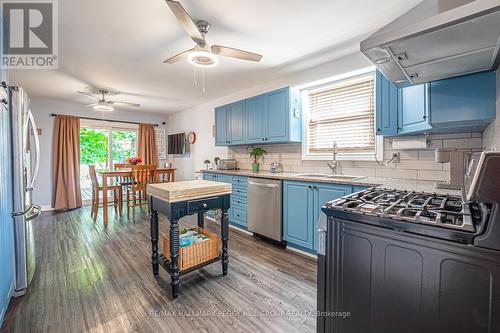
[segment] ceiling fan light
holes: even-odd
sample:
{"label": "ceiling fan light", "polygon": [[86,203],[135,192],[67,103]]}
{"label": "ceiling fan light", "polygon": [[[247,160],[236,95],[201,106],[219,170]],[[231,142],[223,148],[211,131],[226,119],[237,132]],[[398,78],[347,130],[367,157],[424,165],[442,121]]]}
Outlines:
{"label": "ceiling fan light", "polygon": [[218,57],[214,54],[207,51],[193,51],[188,54],[188,61],[195,66],[200,67],[215,67],[218,63]]}
{"label": "ceiling fan light", "polygon": [[97,111],[103,111],[107,112],[115,110],[114,109],[112,106],[100,103],[98,104],[93,106],[93,109]]}

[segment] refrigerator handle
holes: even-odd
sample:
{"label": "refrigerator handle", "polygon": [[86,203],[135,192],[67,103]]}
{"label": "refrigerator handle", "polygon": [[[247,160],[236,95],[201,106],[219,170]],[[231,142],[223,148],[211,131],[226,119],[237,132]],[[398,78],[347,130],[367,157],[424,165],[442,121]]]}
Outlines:
{"label": "refrigerator handle", "polygon": [[30,110],[28,113],[28,119],[32,126],[33,127],[35,143],[35,149],[36,157],[34,169],[30,184],[28,184],[27,189],[28,190],[33,190],[34,184],[35,184],[38,177],[40,160],[40,145],[37,131],[37,127],[32,113]]}

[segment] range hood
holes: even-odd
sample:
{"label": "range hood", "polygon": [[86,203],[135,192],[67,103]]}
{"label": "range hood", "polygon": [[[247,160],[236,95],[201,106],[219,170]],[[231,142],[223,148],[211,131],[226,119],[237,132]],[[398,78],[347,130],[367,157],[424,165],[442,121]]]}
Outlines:
{"label": "range hood", "polygon": [[451,77],[498,68],[500,59],[499,55],[500,39],[500,0],[425,0],[418,5],[388,25],[361,42],[360,46],[361,52],[365,54],[387,78],[399,87],[414,85]]}

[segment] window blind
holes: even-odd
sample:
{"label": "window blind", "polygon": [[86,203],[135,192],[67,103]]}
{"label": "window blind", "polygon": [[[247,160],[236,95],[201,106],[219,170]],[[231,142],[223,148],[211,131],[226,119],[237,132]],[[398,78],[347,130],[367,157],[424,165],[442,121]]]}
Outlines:
{"label": "window blind", "polygon": [[310,153],[324,153],[333,151],[333,141],[336,141],[339,152],[354,153],[373,152],[375,148],[374,117],[374,73],[318,88],[312,88],[308,90],[308,122],[307,147]]}

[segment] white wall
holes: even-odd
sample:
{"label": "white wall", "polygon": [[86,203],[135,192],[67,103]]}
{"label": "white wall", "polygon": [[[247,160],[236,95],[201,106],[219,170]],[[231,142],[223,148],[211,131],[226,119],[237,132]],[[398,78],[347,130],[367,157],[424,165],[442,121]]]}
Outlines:
{"label": "white wall", "polygon": [[496,84],[497,91],[496,108],[497,112],[497,116],[495,121],[487,127],[483,134],[483,142],[484,146],[483,147],[487,150],[500,150],[500,71],[497,71],[497,86]]}
{"label": "white wall", "polygon": [[92,117],[106,119],[159,124],[159,126],[166,128],[162,123],[167,121],[167,115],[147,113],[141,110],[127,111],[116,110],[112,112],[99,112],[88,109],[79,104],[54,100],[31,98],[31,109],[34,115],[38,128],[42,129],[42,134],[40,137],[40,143],[41,155],[39,176],[33,192],[33,202],[41,205],[45,208],[49,208],[51,203],[52,183],[52,166],[53,144],[53,137],[55,118],[49,115],[53,113]]}
{"label": "white wall", "polygon": [[[178,170],[177,176],[177,180],[194,179],[196,171],[204,167],[203,161],[206,159],[212,160],[217,156],[223,158],[228,157],[228,147],[215,147],[212,131],[214,123],[214,108],[235,101],[254,96],[268,91],[286,86],[295,86],[341,74],[371,66],[367,59],[359,52],[352,54],[319,66],[304,70],[295,73],[261,85],[227,96],[218,99],[205,104],[201,105],[170,115],[168,123],[168,133],[185,132],[194,131],[198,137],[197,142],[191,146],[191,152],[185,156],[172,157],[175,166]],[[207,89],[211,89],[208,85]]]}

